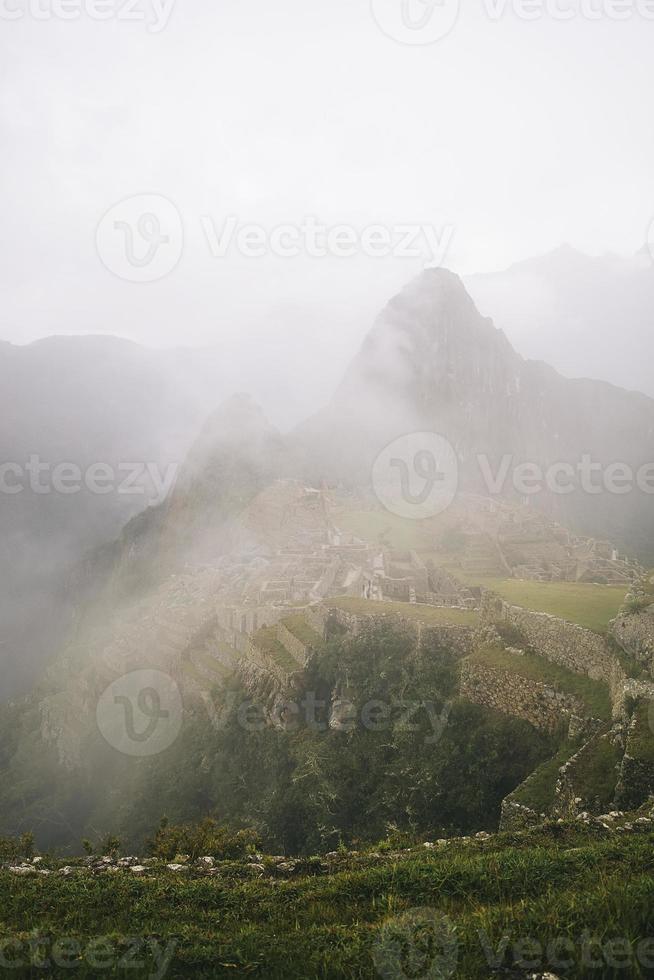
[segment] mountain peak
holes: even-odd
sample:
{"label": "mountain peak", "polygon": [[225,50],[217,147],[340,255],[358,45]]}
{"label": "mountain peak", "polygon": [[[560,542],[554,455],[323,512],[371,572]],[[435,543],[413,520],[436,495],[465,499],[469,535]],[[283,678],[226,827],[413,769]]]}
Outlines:
{"label": "mountain peak", "polygon": [[428,303],[441,305],[447,303],[472,303],[461,278],[455,273],[443,267],[431,267],[425,269],[413,279],[390,301],[389,306],[406,303]]}
{"label": "mountain peak", "polygon": [[209,418],[205,427],[214,430],[222,428],[228,430],[236,426],[240,427],[265,429],[270,427],[264,412],[262,408],[250,394],[245,392],[239,392],[231,395],[221,402],[216,410]]}

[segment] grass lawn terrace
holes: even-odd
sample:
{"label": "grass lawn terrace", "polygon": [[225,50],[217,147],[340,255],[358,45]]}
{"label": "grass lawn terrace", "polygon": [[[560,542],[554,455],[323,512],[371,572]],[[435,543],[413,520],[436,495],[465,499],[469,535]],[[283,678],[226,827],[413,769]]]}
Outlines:
{"label": "grass lawn terrace", "polygon": [[358,615],[374,615],[395,614],[403,617],[408,620],[434,626],[442,625],[478,627],[480,621],[478,613],[474,611],[447,607],[439,607],[417,603],[382,601],[369,600],[355,597],[339,597],[325,601],[326,605],[344,610]]}

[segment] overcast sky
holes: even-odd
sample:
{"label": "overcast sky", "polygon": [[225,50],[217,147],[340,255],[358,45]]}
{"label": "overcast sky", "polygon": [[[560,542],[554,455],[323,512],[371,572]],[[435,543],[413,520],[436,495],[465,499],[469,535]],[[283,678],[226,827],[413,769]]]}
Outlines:
{"label": "overcast sky", "polygon": [[[530,23],[509,10],[493,21],[481,0],[466,0],[451,33],[432,44],[402,44],[379,27],[393,25],[389,1],[341,0],[321,4],[298,0],[177,0],[163,29],[153,32],[143,20],[37,19],[25,0],[1,0],[2,10],[22,14],[0,24],[2,193],[0,338],[19,343],[55,333],[114,333],[152,346],[253,343],[272,334],[284,348],[326,345],[344,360],[383,302],[425,264],[421,257],[245,256],[233,246],[223,258],[213,257],[201,221],[210,218],[219,233],[228,215],[270,231],[281,224],[300,225],[308,214],[327,225],[345,224],[360,232],[368,226],[428,225],[450,243],[443,263],[461,273],[496,269],[567,242],[591,253],[633,253],[644,243],[654,210],[654,22],[633,9],[628,20],[542,17]],[[152,282],[124,281],[102,263],[95,238],[99,221],[116,202],[144,193],[164,196],[179,213],[184,230],[180,257],[170,273]],[[135,0],[151,28],[164,22],[148,0]]]}

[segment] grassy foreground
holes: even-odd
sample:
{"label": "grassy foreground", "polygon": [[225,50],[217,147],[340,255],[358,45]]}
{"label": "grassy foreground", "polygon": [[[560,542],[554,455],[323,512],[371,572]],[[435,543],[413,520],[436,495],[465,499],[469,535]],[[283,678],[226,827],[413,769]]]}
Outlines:
{"label": "grassy foreground", "polygon": [[196,872],[149,868],[146,875],[138,878],[127,869],[95,875],[79,870],[21,877],[0,870],[0,947],[4,976],[167,977],[363,978],[527,976],[539,969],[567,977],[650,977],[654,968],[654,835],[649,830],[617,833],[592,825],[551,825],[523,834],[504,834],[484,840],[466,839],[396,853],[346,854],[305,861],[289,876],[252,878],[252,869],[232,861],[211,878]]}

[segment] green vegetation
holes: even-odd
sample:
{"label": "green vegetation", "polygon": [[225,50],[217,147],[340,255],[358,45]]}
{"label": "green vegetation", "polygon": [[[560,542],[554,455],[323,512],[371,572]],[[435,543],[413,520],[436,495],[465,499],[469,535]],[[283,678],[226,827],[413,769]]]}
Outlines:
{"label": "green vegetation", "polygon": [[647,700],[640,700],[637,705],[634,712],[635,724],[629,735],[628,753],[633,759],[649,764],[654,764],[654,702]]}
{"label": "green vegetation", "polygon": [[625,587],[566,582],[540,582],[511,579],[465,576],[457,572],[460,578],[466,578],[469,584],[482,585],[498,594],[508,602],[538,612],[545,612],[585,627],[601,634],[605,634],[610,620],[617,615],[626,595]]}
{"label": "green vegetation", "polygon": [[414,622],[419,622],[425,625],[457,625],[473,627],[477,627],[481,621],[476,611],[445,607],[437,607],[424,604],[403,602],[377,601],[354,597],[338,597],[338,598],[326,600],[326,604],[355,614],[368,615],[396,614]]}
{"label": "green vegetation", "polygon": [[568,761],[579,747],[578,743],[574,743],[566,740],[552,758],[539,766],[511,796],[512,800],[525,806],[529,807],[537,813],[547,813],[555,798],[555,788],[560,768]]}
{"label": "green vegetation", "polygon": [[281,669],[287,673],[292,673],[300,669],[300,666],[293,656],[289,653],[277,637],[277,633],[275,627],[263,627],[256,632],[252,639],[252,643],[265,655],[269,657],[277,663]]}
{"label": "green vegetation", "polygon": [[305,618],[300,614],[283,618],[282,623],[296,638],[309,647],[316,648],[320,646],[322,639],[318,633],[308,624]]}
{"label": "green vegetation", "polygon": [[233,832],[210,818],[206,818],[199,824],[191,824],[171,826],[164,817],[148,848],[150,854],[164,861],[173,861],[179,854],[193,861],[202,856],[209,856],[222,860],[235,860],[255,851],[260,842],[255,830],[247,829]]}
{"label": "green vegetation", "polygon": [[498,647],[485,647],[471,655],[468,659],[488,666],[507,670],[524,677],[547,684],[554,689],[573,696],[581,700],[592,717],[607,720],[611,720],[612,708],[608,688],[605,683],[571,671],[564,667],[552,663],[537,655],[526,652],[522,655],[512,653]]}
{"label": "green vegetation", "polygon": [[[153,757],[129,757],[113,750],[94,725],[85,739],[82,768],[68,770],[58,763],[55,747],[41,742],[38,703],[16,723],[13,712],[0,713],[0,810],[4,832],[15,834],[34,828],[39,847],[76,850],[82,837],[94,840],[115,832],[131,853],[140,853],[164,813],[174,826],[196,823],[209,816],[234,830],[252,826],[272,853],[313,854],[345,844],[383,839],[390,825],[409,832],[436,832],[441,835],[497,828],[502,799],[557,750],[557,740],[524,722],[457,699],[458,671],[447,651],[426,650],[418,657],[411,632],[390,617],[355,637],[348,634],[330,637],[304,672],[295,674],[297,688],[286,694],[296,707],[285,730],[271,723],[272,691],[264,690],[257,699],[233,678],[201,698],[186,697],[183,725],[174,743]],[[333,698],[344,698],[352,707],[352,722],[339,730],[329,726]],[[273,630],[257,634],[275,655],[282,655]]]}
{"label": "green vegetation", "polygon": [[[45,973],[28,965],[35,950],[52,961],[47,976],[205,978],[247,976],[278,980],[374,980],[397,945],[421,973],[380,973],[384,976],[451,976],[481,980],[493,975],[524,977],[535,970],[578,978],[645,978],[652,975],[651,915],[654,899],[654,837],[651,833],[612,835],[593,827],[550,825],[525,834],[504,834],[486,842],[470,841],[428,851],[422,847],[402,855],[345,854],[326,869],[319,863],[286,880],[265,877],[253,880],[244,865],[232,865],[213,878],[159,871],[137,878],[127,870],[114,874],[17,878],[0,870],[0,944],[15,964],[10,973],[20,979]],[[448,953],[449,972],[440,971],[436,957]],[[65,936],[68,946],[53,945]],[[94,965],[102,955],[103,970]]]}
{"label": "green vegetation", "polygon": [[381,545],[392,550],[405,551],[412,550],[421,551],[433,549],[433,533],[425,527],[425,522],[402,518],[382,509],[372,510],[341,510],[335,517],[335,521],[342,530],[355,535],[363,540],[375,545]]}
{"label": "green vegetation", "polygon": [[637,586],[637,594],[629,597],[625,605],[628,613],[639,613],[650,607],[654,602],[654,571],[650,570],[643,577],[639,582]]}
{"label": "green vegetation", "polygon": [[0,837],[0,861],[4,861],[18,859],[31,859],[34,853],[34,835],[30,832],[25,832],[17,838],[7,837]]}
{"label": "green vegetation", "polygon": [[587,748],[580,754],[573,776],[575,788],[584,801],[603,809],[609,806],[614,797],[618,775],[616,768],[622,757],[619,747],[612,745],[608,738],[602,737],[591,742]]}

